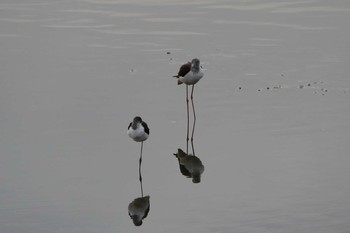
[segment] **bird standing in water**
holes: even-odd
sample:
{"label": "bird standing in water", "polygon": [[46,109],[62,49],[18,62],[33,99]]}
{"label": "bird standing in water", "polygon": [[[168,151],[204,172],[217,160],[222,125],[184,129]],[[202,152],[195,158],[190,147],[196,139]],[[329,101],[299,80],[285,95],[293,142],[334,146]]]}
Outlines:
{"label": "bird standing in water", "polygon": [[139,178],[141,185],[141,194],[143,198],[142,178],[141,173],[142,154],[143,150],[143,142],[149,137],[150,131],[146,122],[143,121],[141,117],[137,116],[136,116],[130,124],[129,124],[127,132],[130,138],[137,142],[141,142],[141,148],[139,162]]}
{"label": "bird standing in water", "polygon": [[191,142],[193,143],[193,138],[196,120],[196,116],[195,111],[193,99],[194,86],[204,75],[203,71],[200,65],[200,61],[198,58],[194,58],[192,61],[182,65],[179,70],[178,74],[172,77],[176,77],[179,85],[183,83],[186,85],[186,93],[187,115],[187,150],[186,152],[188,153],[189,128],[189,105],[188,90],[188,86],[191,85],[192,86],[191,95],[191,99],[193,114],[193,119],[194,119],[191,138]]}

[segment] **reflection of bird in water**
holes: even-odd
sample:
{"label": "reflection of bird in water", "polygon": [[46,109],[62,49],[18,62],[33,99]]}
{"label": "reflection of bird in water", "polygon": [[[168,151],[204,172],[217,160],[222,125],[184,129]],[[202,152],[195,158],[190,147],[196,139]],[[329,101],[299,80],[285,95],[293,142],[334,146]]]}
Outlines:
{"label": "reflection of bird in water", "polygon": [[178,85],[182,84],[182,83],[186,84],[186,93],[187,115],[187,148],[186,152],[188,153],[189,128],[189,112],[188,85],[192,85],[191,95],[191,99],[193,112],[193,117],[194,119],[192,132],[191,141],[193,141],[194,129],[195,129],[196,117],[194,105],[193,100],[194,85],[202,78],[204,74],[201,68],[200,64],[200,60],[196,58],[195,57],[192,61],[182,65],[179,70],[178,74],[173,77],[176,77],[178,81]]}
{"label": "reflection of bird in water", "polygon": [[201,176],[204,171],[204,167],[200,159],[194,155],[186,154],[183,150],[179,148],[178,153],[174,153],[174,154],[178,159],[181,173],[185,176],[191,178],[193,183],[200,183],[201,179]]}
{"label": "reflection of bird in water", "polygon": [[134,226],[139,226],[143,224],[142,220],[146,218],[149,212],[150,208],[150,196],[146,196],[144,197],[140,197],[135,199],[130,203],[128,207],[128,211],[129,215],[133,221],[133,223],[136,225]]}
{"label": "reflection of bird in water", "polygon": [[148,138],[150,131],[147,124],[143,121],[142,121],[141,117],[137,116],[136,116],[130,124],[129,124],[127,133],[131,139],[132,137],[132,139],[137,142],[141,142],[141,148],[139,162],[139,178],[141,185],[141,194],[143,198],[142,178],[141,173],[142,156],[143,148],[143,141],[144,141]]}

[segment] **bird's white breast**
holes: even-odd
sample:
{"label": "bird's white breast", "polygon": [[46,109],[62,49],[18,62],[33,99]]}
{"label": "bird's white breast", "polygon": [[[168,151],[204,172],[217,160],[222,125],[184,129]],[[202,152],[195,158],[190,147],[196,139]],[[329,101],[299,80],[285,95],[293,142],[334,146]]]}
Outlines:
{"label": "bird's white breast", "polygon": [[138,142],[144,141],[148,138],[148,134],[145,133],[144,129],[141,125],[136,129],[134,130],[131,126],[128,130],[127,133],[129,136],[129,137]]}
{"label": "bird's white breast", "polygon": [[200,70],[199,72],[195,72],[195,73],[192,71],[188,72],[184,77],[179,77],[180,81],[188,85],[192,85],[197,83],[203,76],[204,75],[202,71]]}

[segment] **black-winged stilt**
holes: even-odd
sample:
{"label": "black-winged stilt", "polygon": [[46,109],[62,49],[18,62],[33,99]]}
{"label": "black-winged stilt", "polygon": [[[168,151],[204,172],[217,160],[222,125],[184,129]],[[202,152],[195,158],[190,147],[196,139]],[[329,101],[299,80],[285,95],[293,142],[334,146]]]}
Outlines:
{"label": "black-winged stilt", "polygon": [[193,121],[194,119],[191,138],[191,142],[193,142],[193,138],[196,120],[196,116],[195,111],[193,100],[194,85],[202,78],[204,74],[202,69],[200,65],[200,61],[198,58],[194,58],[192,61],[182,65],[179,70],[178,74],[172,77],[176,77],[178,81],[178,85],[182,84],[182,83],[186,84],[186,93],[187,115],[187,150],[186,152],[188,153],[189,128],[189,108],[188,89],[188,85],[192,85],[191,95],[191,99],[193,114]]}
{"label": "black-winged stilt", "polygon": [[142,176],[141,175],[141,173],[142,155],[143,149],[143,143],[149,136],[150,131],[146,122],[142,121],[142,118],[138,116],[136,116],[130,124],[129,124],[127,132],[130,138],[137,142],[141,142],[141,146],[139,162],[139,178],[141,185],[141,194],[143,198]]}

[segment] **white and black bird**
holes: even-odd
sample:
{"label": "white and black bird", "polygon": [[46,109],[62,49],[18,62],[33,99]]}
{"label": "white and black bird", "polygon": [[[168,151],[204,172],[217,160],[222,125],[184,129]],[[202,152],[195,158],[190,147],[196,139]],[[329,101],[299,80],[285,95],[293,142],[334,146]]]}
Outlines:
{"label": "white and black bird", "polygon": [[176,77],[178,80],[178,85],[182,84],[183,83],[187,85],[193,85],[197,83],[204,75],[203,71],[200,65],[200,61],[198,58],[194,58],[191,62],[188,62],[182,65],[179,70],[178,74],[173,77]]}
{"label": "white and black bird", "polygon": [[200,60],[198,58],[194,58],[191,62],[186,63],[181,66],[179,70],[177,75],[173,76],[177,78],[178,84],[179,85],[183,83],[186,85],[186,93],[187,115],[187,150],[186,152],[188,153],[189,128],[189,105],[188,90],[188,86],[191,85],[192,86],[191,95],[191,100],[193,112],[193,124],[191,140],[193,143],[193,138],[196,120],[195,108],[194,107],[193,98],[194,86],[204,75],[202,68],[200,64]]}
{"label": "white and black bird", "polygon": [[146,218],[150,210],[150,196],[146,196],[144,197],[140,197],[133,200],[128,206],[128,212],[131,219],[132,219],[135,226],[141,226],[143,222],[142,220]]}
{"label": "white and black bird", "polygon": [[146,122],[143,121],[141,117],[137,116],[136,116],[130,124],[129,124],[127,132],[130,138],[137,142],[141,142],[141,146],[139,162],[139,178],[141,186],[141,194],[143,198],[142,176],[141,173],[142,156],[143,150],[143,142],[149,137],[150,131]]}
{"label": "white and black bird", "polygon": [[129,124],[127,133],[131,139],[132,138],[134,141],[138,142],[142,142],[146,140],[149,136],[150,131],[146,122],[143,121],[141,117],[137,116],[136,116],[130,124]]}

